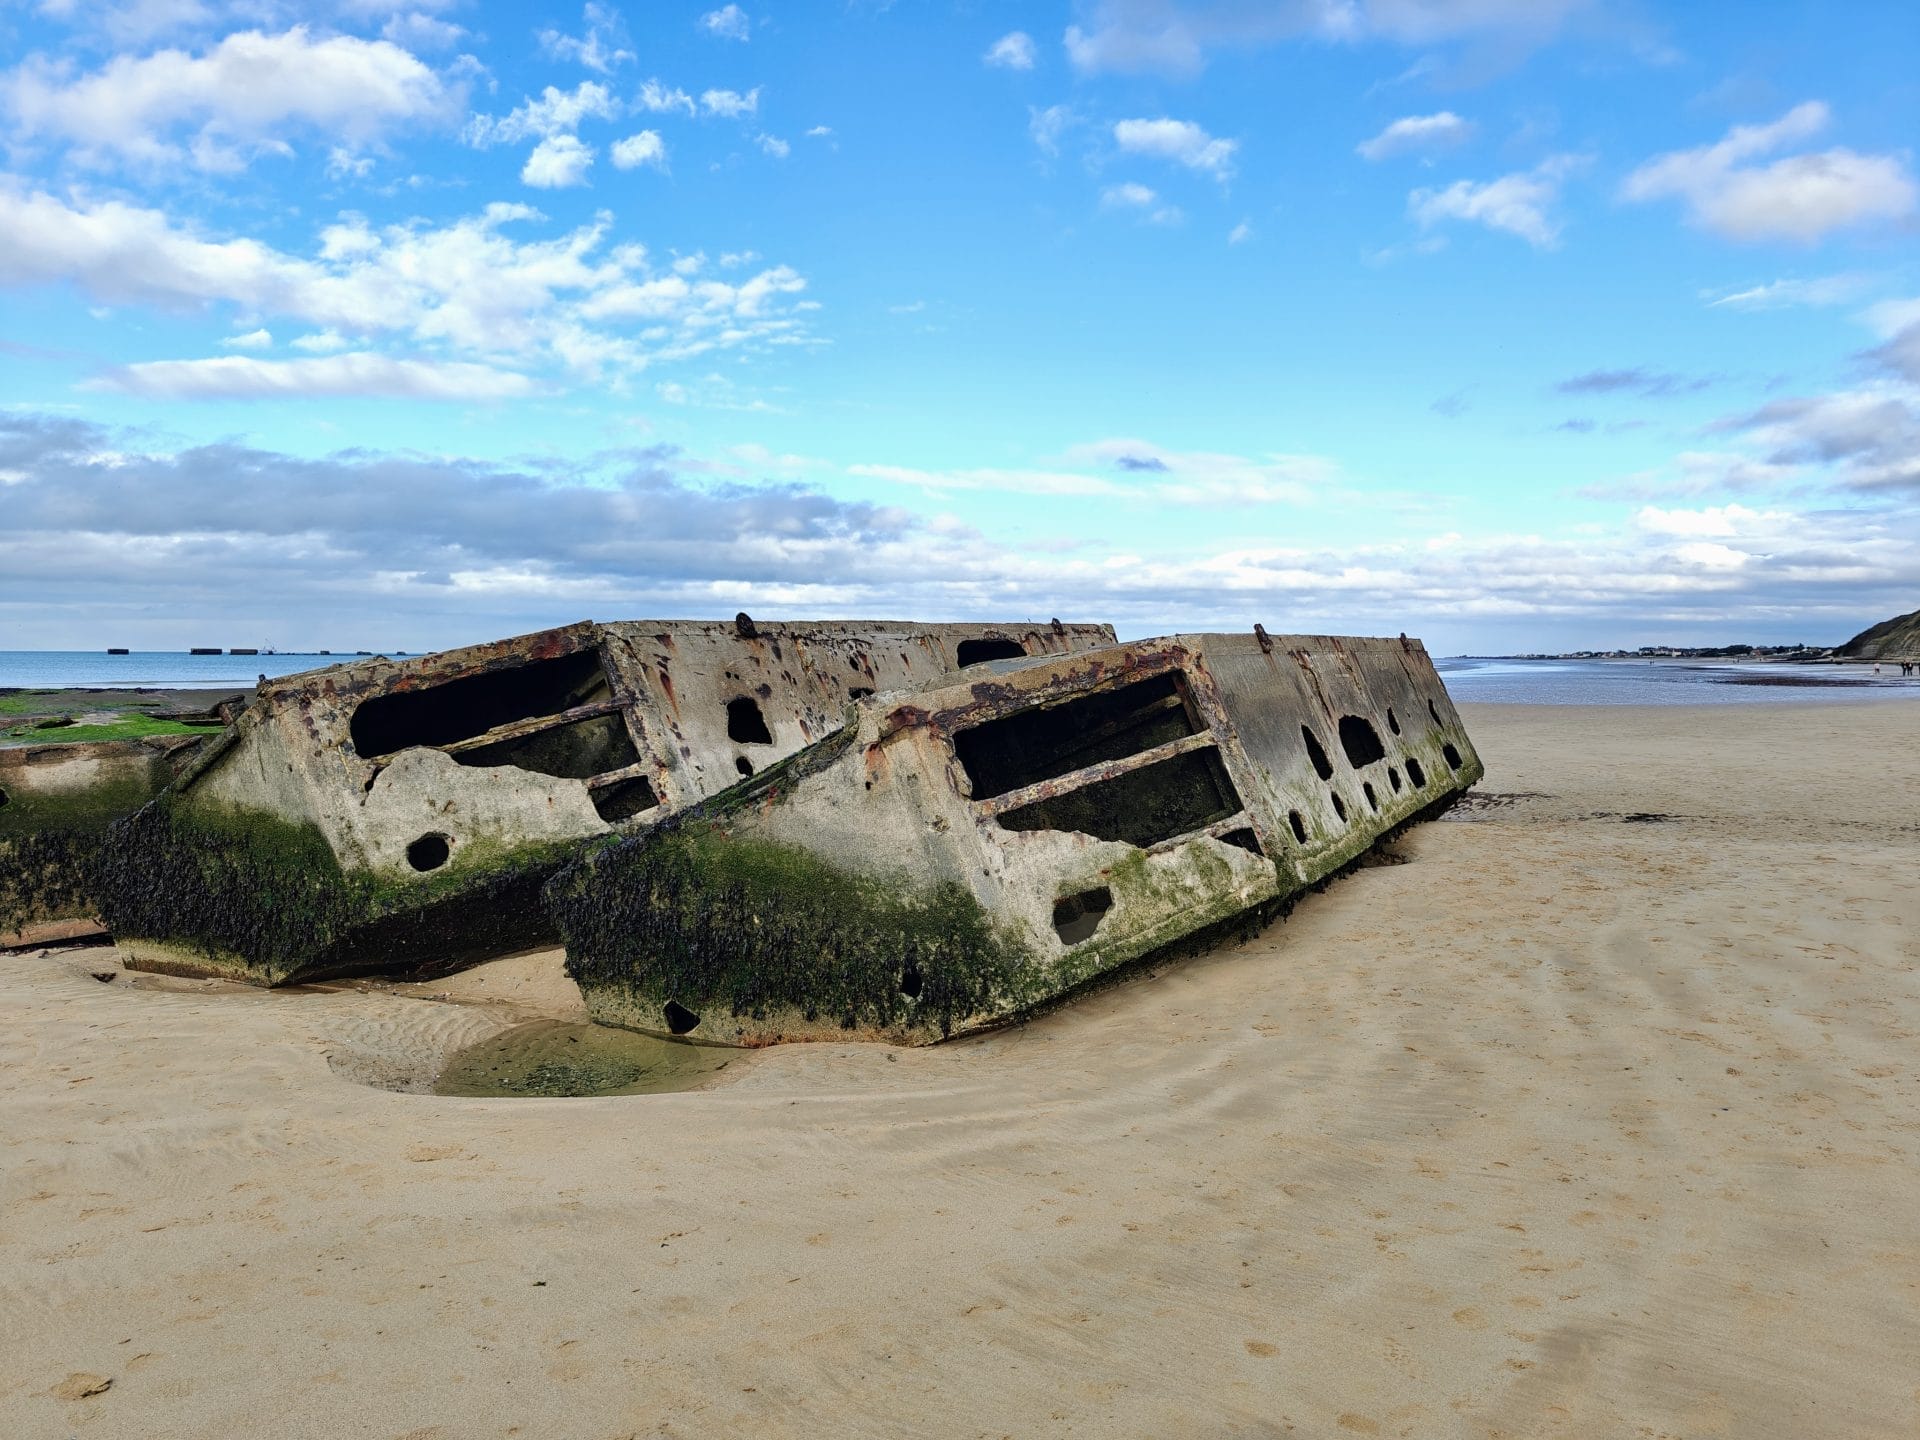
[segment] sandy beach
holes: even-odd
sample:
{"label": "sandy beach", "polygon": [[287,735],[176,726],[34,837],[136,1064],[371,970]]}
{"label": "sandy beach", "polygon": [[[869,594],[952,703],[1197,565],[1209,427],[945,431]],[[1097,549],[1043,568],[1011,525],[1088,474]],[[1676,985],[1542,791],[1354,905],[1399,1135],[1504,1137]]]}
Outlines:
{"label": "sandy beach", "polygon": [[1470,805],[1399,840],[1393,858],[1342,879],[1253,942],[1154,970],[1023,1027],[937,1049],[800,1045],[746,1055],[700,1091],[599,1099],[457,1100],[419,1093],[441,1058],[525,1015],[575,1013],[555,956],[509,961],[435,986],[286,994],[124,973],[106,948],[0,956],[0,1429],[5,1437],[615,1437],[721,1435],[1912,1436],[1920,1424],[1920,705],[1884,702],[1655,708],[1462,707],[1490,773]]}

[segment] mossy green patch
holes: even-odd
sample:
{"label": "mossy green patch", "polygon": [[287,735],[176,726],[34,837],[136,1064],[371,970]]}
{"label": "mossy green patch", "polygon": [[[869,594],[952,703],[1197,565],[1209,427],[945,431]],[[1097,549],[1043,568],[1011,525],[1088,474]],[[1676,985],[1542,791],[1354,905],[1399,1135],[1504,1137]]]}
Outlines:
{"label": "mossy green patch", "polygon": [[111,828],[96,867],[102,917],[116,936],[161,941],[241,963],[250,977],[266,983],[368,970],[448,970],[475,959],[550,943],[554,935],[539,902],[539,887],[572,848],[561,844],[499,851],[413,883],[342,869],[318,828],[264,813],[189,805],[170,793]]}
{"label": "mossy green patch", "polygon": [[667,827],[608,845],[561,871],[544,892],[567,947],[569,973],[584,987],[626,991],[638,1011],[665,1016],[669,1003],[696,1012],[717,1008],[736,1018],[761,1021],[788,1011],[847,1030],[911,1030],[944,1035],[970,1016],[1019,1010],[1030,1000],[1037,976],[1023,947],[999,934],[975,898],[957,883],[919,885],[845,873],[798,847],[732,836],[706,822]]}
{"label": "mossy green patch", "polygon": [[112,723],[82,724],[45,729],[23,726],[0,732],[0,738],[10,742],[38,744],[71,744],[138,739],[159,736],[203,735],[218,733],[223,727],[217,724],[193,725],[141,715],[128,715]]}

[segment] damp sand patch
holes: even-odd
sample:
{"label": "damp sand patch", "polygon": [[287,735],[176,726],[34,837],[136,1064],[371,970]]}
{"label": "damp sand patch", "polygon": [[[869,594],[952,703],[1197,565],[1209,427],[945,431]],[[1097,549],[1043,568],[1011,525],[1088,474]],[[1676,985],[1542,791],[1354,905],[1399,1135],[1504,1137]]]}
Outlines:
{"label": "damp sand patch", "polygon": [[566,1097],[628,1095],[684,1091],[698,1087],[741,1058],[739,1051],[666,1040],[608,1027],[542,1019],[517,1025],[455,1052],[434,1084],[434,1093],[444,1096],[485,1097]]}

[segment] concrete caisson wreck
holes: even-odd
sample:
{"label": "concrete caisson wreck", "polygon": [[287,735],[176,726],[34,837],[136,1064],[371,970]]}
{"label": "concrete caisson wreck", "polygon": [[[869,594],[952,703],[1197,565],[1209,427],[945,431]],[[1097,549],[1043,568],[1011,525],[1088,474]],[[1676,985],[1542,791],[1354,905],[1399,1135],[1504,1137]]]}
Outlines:
{"label": "concrete caisson wreck", "polygon": [[1448,806],[1482,775],[1482,766],[1423,646],[1412,640],[1265,635],[1185,635],[998,664],[860,701],[852,722],[818,744],[661,824],[588,849],[545,888],[591,1014],[601,1022],[727,1044],[854,1038],[920,1043],[1014,1019],[1128,963],[1273,916],[1302,890],[1341,870],[1395,828]]}
{"label": "concrete caisson wreck", "polygon": [[23,941],[56,923],[90,918],[96,909],[92,876],[103,837],[112,823],[140,808],[172,782],[202,740],[191,736],[158,736],[140,739],[0,747],[0,944]]}
{"label": "concrete caisson wreck", "polygon": [[1113,643],[1110,626],[864,622],[755,624],[744,614],[732,622],[588,622],[406,661],[367,660],[262,683],[252,702],[156,800],[113,828],[98,865],[101,913],[134,965],[192,973],[218,972],[268,985],[372,970],[447,969],[553,940],[539,885],[585,842],[655,820],[727,788],[837,732],[863,696],[912,687],[981,660],[1066,654]]}

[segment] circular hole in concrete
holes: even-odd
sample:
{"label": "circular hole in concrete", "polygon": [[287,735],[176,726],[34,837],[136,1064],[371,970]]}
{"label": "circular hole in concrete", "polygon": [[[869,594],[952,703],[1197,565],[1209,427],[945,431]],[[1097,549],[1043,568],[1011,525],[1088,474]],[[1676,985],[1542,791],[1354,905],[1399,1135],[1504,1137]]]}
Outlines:
{"label": "circular hole in concrete", "polygon": [[444,865],[450,857],[450,838],[444,834],[431,832],[419,837],[408,846],[407,859],[413,869],[420,872],[432,871]]}

